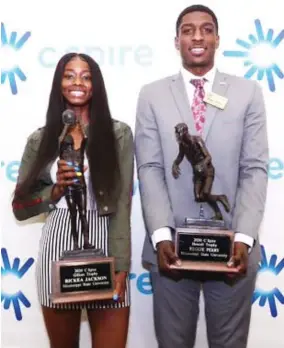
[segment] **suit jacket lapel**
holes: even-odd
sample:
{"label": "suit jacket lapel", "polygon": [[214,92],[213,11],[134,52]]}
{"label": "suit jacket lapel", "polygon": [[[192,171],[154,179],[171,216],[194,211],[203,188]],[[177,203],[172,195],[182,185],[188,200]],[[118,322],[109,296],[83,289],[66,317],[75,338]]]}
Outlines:
{"label": "suit jacket lapel", "polygon": [[173,78],[170,85],[171,89],[177,108],[179,111],[181,118],[181,122],[182,122],[186,123],[192,135],[197,135],[197,132],[195,127],[194,120],[189,101],[186,92],[183,79],[181,73],[180,73],[174,77]]}
{"label": "suit jacket lapel", "polygon": [[[221,96],[226,96],[226,93],[229,86],[229,82],[226,75],[221,73],[217,70],[216,73],[212,89],[212,93],[213,92]],[[209,104],[208,103],[206,107],[205,122],[202,136],[205,142],[211,127],[213,121],[219,109],[216,107]]]}

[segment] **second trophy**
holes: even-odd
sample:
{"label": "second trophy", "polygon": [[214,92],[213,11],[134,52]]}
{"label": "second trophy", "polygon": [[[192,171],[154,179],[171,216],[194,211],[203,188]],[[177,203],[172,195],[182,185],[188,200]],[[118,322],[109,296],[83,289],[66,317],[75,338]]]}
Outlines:
{"label": "second trophy", "polygon": [[176,228],[176,238],[175,243],[176,253],[181,261],[181,266],[171,266],[172,268],[188,270],[205,271],[234,273],[238,272],[237,268],[227,266],[233,254],[235,232],[226,228],[225,224],[218,202],[222,204],[226,212],[230,212],[230,206],[226,195],[222,194],[219,195],[211,193],[215,172],[211,157],[206,147],[204,142],[200,136],[193,136],[189,134],[187,124],[181,123],[175,126],[175,132],[179,147],[179,152],[172,166],[172,175],[177,179],[181,173],[179,165],[180,165],[185,156],[192,166],[193,174],[194,195],[196,203],[207,203],[213,210],[215,215],[211,218],[207,220],[201,213],[201,216],[194,218],[185,217],[184,225]]}

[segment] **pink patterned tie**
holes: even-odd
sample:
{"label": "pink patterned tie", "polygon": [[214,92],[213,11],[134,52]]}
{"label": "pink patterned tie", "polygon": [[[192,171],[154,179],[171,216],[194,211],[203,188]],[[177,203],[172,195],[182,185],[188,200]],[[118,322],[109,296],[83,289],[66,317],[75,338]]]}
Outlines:
{"label": "pink patterned tie", "polygon": [[204,86],[205,80],[203,79],[191,79],[191,83],[195,86],[195,90],[192,105],[192,110],[195,122],[196,130],[197,130],[199,134],[201,134],[204,126],[205,118],[206,105],[203,100],[205,95]]}

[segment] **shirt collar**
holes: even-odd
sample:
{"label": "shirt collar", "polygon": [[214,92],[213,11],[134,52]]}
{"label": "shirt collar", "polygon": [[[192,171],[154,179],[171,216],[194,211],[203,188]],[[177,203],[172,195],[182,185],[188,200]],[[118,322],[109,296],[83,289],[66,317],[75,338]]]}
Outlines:
{"label": "shirt collar", "polygon": [[203,76],[197,76],[193,74],[187,70],[182,66],[181,69],[181,73],[185,83],[187,84],[192,79],[198,79],[205,78],[207,82],[213,84],[214,78],[215,78],[216,70],[217,70],[216,67],[214,67]]}

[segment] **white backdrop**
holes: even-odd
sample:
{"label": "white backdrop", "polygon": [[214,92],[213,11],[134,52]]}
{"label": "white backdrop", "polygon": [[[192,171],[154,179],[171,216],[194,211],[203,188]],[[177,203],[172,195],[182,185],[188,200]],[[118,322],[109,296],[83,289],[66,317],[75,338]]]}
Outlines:
{"label": "white backdrop", "polygon": [[[180,62],[174,47],[175,22],[180,10],[193,3],[189,1],[117,1],[113,0],[93,1],[54,1],[42,2],[9,0],[2,4],[0,13],[2,42],[0,53],[1,75],[1,155],[0,162],[1,186],[2,310],[2,346],[6,348],[45,348],[49,346],[39,306],[37,301],[34,272],[42,221],[36,220],[32,223],[17,223],[12,214],[10,202],[24,145],[29,134],[44,123],[46,110],[55,64],[65,52],[74,50],[91,54],[100,64],[105,80],[113,117],[126,122],[134,129],[136,103],[139,90],[143,84],[178,71]],[[275,89],[271,87],[266,76],[272,61],[284,72],[284,24],[283,19],[284,7],[283,0],[257,1],[233,1],[213,0],[200,2],[211,7],[219,18],[221,45],[217,57],[217,64],[220,70],[242,76],[252,67],[244,66],[244,57],[228,57],[224,51],[246,51],[257,68],[266,65],[265,76],[260,82],[263,88],[267,110],[270,149],[269,188],[265,217],[260,231],[263,248],[263,259],[260,269],[254,303],[249,343],[249,348],[283,348],[284,297],[284,236],[283,232],[284,152],[283,130],[284,118],[282,103],[284,92],[283,75],[275,68],[272,76],[275,83]],[[141,215],[139,192],[137,188],[134,196],[132,225],[133,259],[131,279],[132,303],[128,348],[157,347],[153,329],[151,288],[147,271],[141,267],[140,256],[145,232]],[[4,69],[11,69],[16,66],[27,76],[24,82],[16,75],[17,93],[13,94],[7,75],[4,82]],[[207,348],[202,301],[196,348]],[[87,324],[83,319],[81,334],[81,347],[90,347],[90,337]],[[262,37],[258,22],[268,43],[258,42],[255,49],[236,41],[238,39],[250,42],[250,33],[260,42]],[[26,32],[30,32],[30,38],[16,51],[15,46]],[[9,44],[4,47],[5,37],[7,33]],[[257,72],[250,78],[257,79]],[[17,33],[16,41],[12,32]],[[14,70],[10,70],[12,79]]]}

